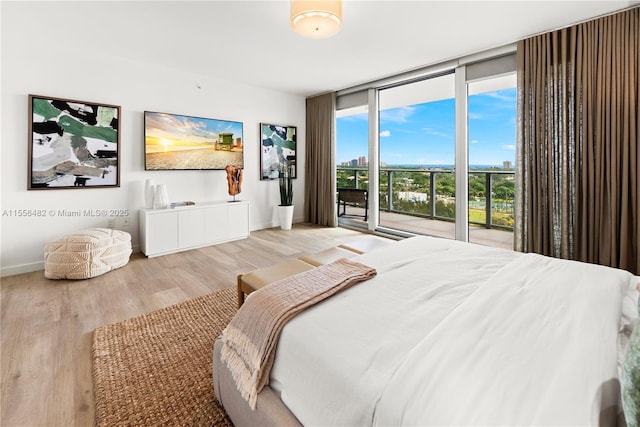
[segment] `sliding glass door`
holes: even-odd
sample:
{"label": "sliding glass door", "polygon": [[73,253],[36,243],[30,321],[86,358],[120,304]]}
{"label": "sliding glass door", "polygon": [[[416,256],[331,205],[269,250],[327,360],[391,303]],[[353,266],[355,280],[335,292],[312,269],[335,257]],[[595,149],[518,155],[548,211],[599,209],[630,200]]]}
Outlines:
{"label": "sliding glass door", "polygon": [[384,88],[379,91],[379,170],[379,226],[400,231],[449,237],[455,237],[455,178],[454,174],[455,154],[455,103],[454,94],[455,74],[450,73],[410,83]]}
{"label": "sliding glass door", "polygon": [[468,83],[468,147],[469,165],[468,188],[468,214],[469,242],[513,249],[515,177],[516,121],[516,74],[511,74]]}
{"label": "sliding glass door", "polygon": [[336,117],[336,148],[337,170],[337,188],[349,188],[368,189],[368,112],[366,106],[337,111]]}
{"label": "sliding glass door", "polygon": [[[336,115],[336,191],[338,192],[342,189],[351,189],[368,190],[369,186],[368,135],[368,129],[369,123],[367,106],[360,106],[339,110]],[[348,223],[351,227],[368,228],[365,220],[365,206],[360,203],[354,203],[349,206],[343,206],[339,208],[339,223]]]}

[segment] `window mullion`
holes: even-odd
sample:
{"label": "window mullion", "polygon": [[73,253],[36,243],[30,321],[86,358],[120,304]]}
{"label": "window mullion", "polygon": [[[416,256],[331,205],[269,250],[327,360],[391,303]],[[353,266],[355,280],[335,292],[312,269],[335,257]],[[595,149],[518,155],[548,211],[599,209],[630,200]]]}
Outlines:
{"label": "window mullion", "polygon": [[468,223],[468,139],[467,100],[466,67],[461,66],[456,68],[455,73],[455,136],[455,181],[456,185],[455,202],[456,206],[455,219],[455,239],[466,242],[469,240]]}
{"label": "window mullion", "polygon": [[369,182],[368,185],[368,202],[369,208],[368,229],[373,231],[378,227],[379,221],[379,150],[379,132],[378,89],[368,89],[368,101],[369,105],[368,118],[369,123],[368,132],[368,158],[369,156],[368,169]]}

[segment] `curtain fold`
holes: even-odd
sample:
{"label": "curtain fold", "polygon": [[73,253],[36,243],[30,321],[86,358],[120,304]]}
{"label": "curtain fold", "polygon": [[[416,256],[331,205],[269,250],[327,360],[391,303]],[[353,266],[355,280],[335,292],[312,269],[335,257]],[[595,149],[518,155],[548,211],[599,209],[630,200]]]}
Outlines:
{"label": "curtain fold", "polygon": [[518,78],[518,134],[515,249],[616,267],[640,274],[640,253],[638,249],[640,238],[640,187],[638,137],[640,122],[638,109],[640,62],[639,48],[640,28],[640,7],[520,41],[517,48]]}
{"label": "curtain fold", "polygon": [[336,181],[335,172],[335,119],[336,93],[330,93],[306,99],[305,179],[305,217],[307,221],[313,224],[335,227],[337,223],[335,195],[335,185]]}

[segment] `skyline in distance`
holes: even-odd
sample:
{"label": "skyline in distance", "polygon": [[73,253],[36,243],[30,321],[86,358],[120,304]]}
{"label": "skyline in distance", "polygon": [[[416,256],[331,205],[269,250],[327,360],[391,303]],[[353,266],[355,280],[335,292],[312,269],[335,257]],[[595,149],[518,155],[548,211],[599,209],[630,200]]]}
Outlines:
{"label": "skyline in distance", "polygon": [[[449,166],[455,164],[455,109],[454,98],[380,111],[380,162],[390,166],[406,165],[435,166]],[[468,96],[468,118],[469,164],[502,167],[505,161],[515,164],[516,116],[516,88],[511,88]],[[368,158],[368,113],[355,115],[340,117],[336,120],[337,148],[336,155],[336,163],[340,165],[363,156]]]}

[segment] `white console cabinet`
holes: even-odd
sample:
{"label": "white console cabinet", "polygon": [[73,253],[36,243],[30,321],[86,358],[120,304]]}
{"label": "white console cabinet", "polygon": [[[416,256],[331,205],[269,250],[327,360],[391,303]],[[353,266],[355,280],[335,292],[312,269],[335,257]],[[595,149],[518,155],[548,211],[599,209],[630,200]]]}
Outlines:
{"label": "white console cabinet", "polygon": [[148,257],[152,257],[220,243],[247,238],[249,234],[249,203],[245,201],[231,202],[221,201],[219,202],[204,202],[193,205],[164,209],[142,209],[139,216],[140,226],[140,243],[141,251]]}

